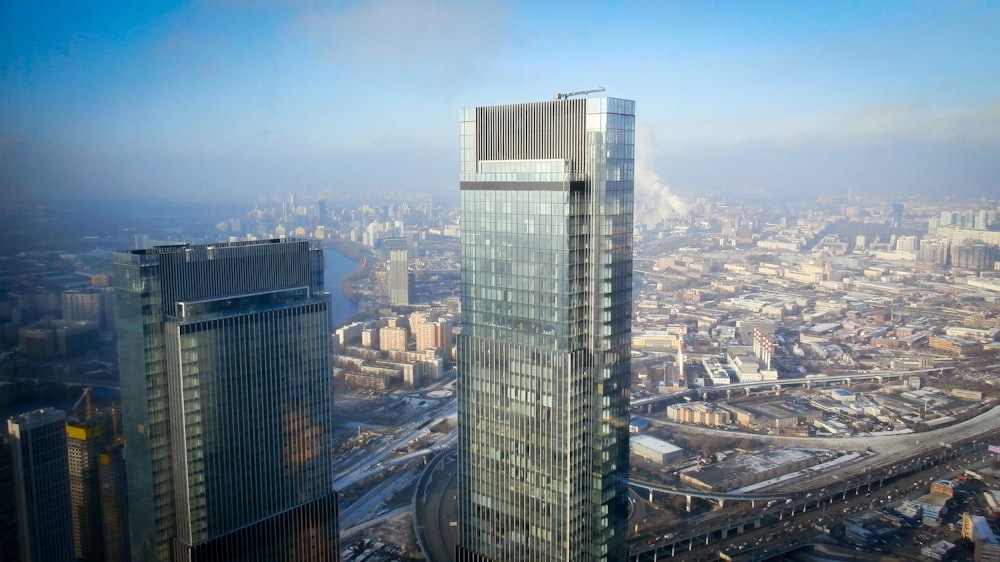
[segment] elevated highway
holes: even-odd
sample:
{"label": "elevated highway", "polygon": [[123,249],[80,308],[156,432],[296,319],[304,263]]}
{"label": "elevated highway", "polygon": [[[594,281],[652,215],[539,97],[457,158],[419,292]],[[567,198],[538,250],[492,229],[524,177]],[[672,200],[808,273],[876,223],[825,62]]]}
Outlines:
{"label": "elevated highway", "polygon": [[[985,451],[988,444],[1000,438],[1000,406],[972,419],[947,428],[916,434],[858,438],[785,438],[760,435],[768,440],[777,439],[789,444],[806,445],[815,448],[862,448],[869,445],[880,453],[831,473],[823,473],[782,483],[781,490],[788,499],[750,512],[714,511],[676,525],[647,529],[645,533],[630,542],[630,560],[647,561],[682,555],[729,538],[812,510],[823,509],[835,503],[885,487],[902,478],[947,464],[957,458],[978,451]],[[678,493],[665,486],[659,492]]]}
{"label": "elevated highway", "polygon": [[633,400],[629,405],[634,409],[666,401],[706,399],[710,396],[722,393],[730,395],[736,391],[741,391],[746,394],[750,394],[753,389],[763,388],[778,392],[785,387],[798,387],[811,388],[815,386],[825,386],[831,384],[837,384],[848,386],[854,382],[872,381],[882,383],[889,381],[899,380],[912,375],[924,373],[940,373],[947,368],[930,368],[917,370],[901,371],[876,371],[843,375],[826,375],[766,381],[734,383],[708,387],[691,388]]}

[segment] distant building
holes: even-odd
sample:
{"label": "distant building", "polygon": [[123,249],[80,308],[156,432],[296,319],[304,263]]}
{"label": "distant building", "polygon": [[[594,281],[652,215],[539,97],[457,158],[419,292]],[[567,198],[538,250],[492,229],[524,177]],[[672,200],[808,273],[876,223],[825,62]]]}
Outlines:
{"label": "distant building", "polygon": [[725,426],[731,423],[729,411],[724,410],[711,407],[703,403],[697,402],[695,403],[688,403],[668,405],[666,412],[669,420],[681,422],[712,426]]}
{"label": "distant building", "polygon": [[931,349],[935,349],[948,354],[960,357],[969,357],[987,354],[988,352],[982,343],[961,338],[947,336],[938,335],[929,337],[928,345]]}
{"label": "distant building", "polygon": [[365,328],[365,324],[361,322],[355,322],[339,328],[335,331],[335,346],[338,351],[348,345],[355,345],[361,342],[362,334]]}
{"label": "distant building", "polygon": [[893,228],[901,228],[903,223],[904,209],[904,204],[900,202],[895,202],[891,204],[890,226]]}
{"label": "distant building", "polygon": [[915,252],[920,250],[920,239],[916,236],[901,236],[896,239],[896,250],[902,252]]}
{"label": "distant building", "polygon": [[18,330],[19,346],[21,353],[28,357],[39,359],[46,359],[55,357],[56,353],[55,331],[42,327],[23,327]]}
{"label": "distant building", "polygon": [[388,267],[389,290],[390,302],[391,306],[407,306],[411,304],[414,281],[414,277],[409,268],[409,244],[406,238],[394,238],[384,240],[383,246],[389,254]]}
{"label": "distant building", "polygon": [[973,559],[977,562],[983,562],[1000,560],[1000,538],[991,524],[989,519],[983,516],[966,513],[962,515],[962,536],[974,544],[974,554]]}
{"label": "distant building", "polygon": [[379,330],[379,348],[383,351],[402,351],[406,350],[409,336],[408,330],[403,327],[386,326]]}
{"label": "distant building", "polygon": [[665,465],[678,461],[684,454],[683,449],[665,441],[646,435],[636,435],[630,438],[630,452],[656,464]]}
{"label": "distant building", "polygon": [[879,541],[886,541],[899,532],[902,526],[902,520],[897,517],[890,517],[883,513],[866,512],[860,515],[844,519],[844,540],[849,543],[859,545],[873,545]]}
{"label": "distant building", "polygon": [[8,433],[12,436],[13,452],[14,482],[21,557],[23,562],[71,562],[75,561],[74,552],[65,421],[65,412],[52,408],[44,408],[8,418]]}
{"label": "distant building", "polygon": [[69,321],[85,321],[93,323],[103,330],[112,330],[114,326],[114,298],[113,287],[92,287],[91,288],[67,290],[62,293],[62,319]]}
{"label": "distant building", "polygon": [[53,322],[54,326],[56,346],[56,355],[63,357],[70,357],[82,354],[94,348],[99,340],[99,329],[97,324],[85,321],[76,321],[70,322],[64,320]]}
{"label": "distant building", "polygon": [[842,402],[853,402],[857,400],[857,395],[850,391],[843,389],[834,389],[829,391],[829,394],[832,399]]}
{"label": "distant building", "polygon": [[950,498],[954,498],[954,491],[957,485],[957,482],[952,480],[937,480],[932,483],[930,487],[932,493],[937,493],[942,494]]}
{"label": "distant building", "polygon": [[87,321],[50,320],[37,323],[31,326],[20,328],[18,333],[21,352],[27,356],[39,359],[74,356],[93,348],[98,341],[99,330],[97,324]]}
{"label": "distant building", "polygon": [[366,328],[362,330],[361,337],[361,345],[366,348],[375,349],[379,348],[379,330],[372,328]]}
{"label": "distant building", "polygon": [[681,472],[680,477],[681,481],[704,489],[716,491],[727,491],[746,486],[820,464],[823,460],[816,452],[798,449],[774,449],[730,457],[723,461]]}
{"label": "distant building", "polygon": [[950,254],[951,244],[949,240],[945,239],[926,239],[921,242],[918,254],[918,260],[927,263],[944,266],[950,264]]}
{"label": "distant building", "polygon": [[925,558],[932,560],[945,560],[954,549],[955,549],[956,545],[948,541],[940,540],[924,546],[921,549],[921,555]]}
{"label": "distant building", "polygon": [[950,493],[944,493],[940,491],[932,491],[915,500],[909,500],[905,502],[914,507],[921,523],[925,525],[934,526],[940,526],[948,504],[952,497]]}
{"label": "distant building", "polygon": [[683,334],[677,334],[667,330],[647,330],[632,335],[632,344],[634,348],[644,348],[653,350],[676,351],[681,347],[683,340]]}
{"label": "distant building", "polygon": [[416,351],[420,352],[433,349],[437,349],[444,358],[452,358],[453,336],[454,324],[452,320],[443,318],[435,321],[425,322],[413,325],[416,342]]}
{"label": "distant building", "polygon": [[641,418],[635,418],[630,420],[629,427],[629,433],[633,435],[641,433],[649,428],[649,423],[645,420]]}
{"label": "distant building", "polygon": [[986,270],[992,270],[1000,255],[1000,251],[997,244],[967,240],[960,243],[951,245],[951,263],[952,267],[965,269],[972,269],[981,271]]}

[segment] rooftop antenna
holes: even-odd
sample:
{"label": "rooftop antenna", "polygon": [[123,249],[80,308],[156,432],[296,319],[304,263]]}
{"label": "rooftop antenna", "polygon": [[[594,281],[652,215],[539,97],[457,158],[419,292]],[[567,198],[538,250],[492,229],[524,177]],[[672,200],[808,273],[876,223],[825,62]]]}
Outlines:
{"label": "rooftop antenna", "polygon": [[602,92],[606,91],[604,87],[598,87],[600,88],[587,90],[565,93],[555,93],[553,100],[564,100],[574,96],[586,95],[591,93]]}

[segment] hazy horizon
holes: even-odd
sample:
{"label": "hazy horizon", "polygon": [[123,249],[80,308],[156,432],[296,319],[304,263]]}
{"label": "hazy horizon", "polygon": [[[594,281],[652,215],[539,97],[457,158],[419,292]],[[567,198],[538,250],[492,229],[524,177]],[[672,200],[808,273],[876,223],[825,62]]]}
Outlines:
{"label": "hazy horizon", "polygon": [[1000,5],[993,2],[765,3],[719,2],[470,2],[382,0],[339,3],[206,0],[147,4],[56,2],[40,5],[11,2],[0,7],[0,151],[0,190],[34,197],[157,198],[203,201],[291,192],[341,194],[363,191],[420,191],[448,197],[458,190],[458,112],[461,107],[551,99],[554,93],[606,87],[605,95],[636,100],[639,126],[636,197],[669,204],[669,196],[745,190],[793,195],[876,194],[949,194],[972,197],[1000,193],[1000,35]]}

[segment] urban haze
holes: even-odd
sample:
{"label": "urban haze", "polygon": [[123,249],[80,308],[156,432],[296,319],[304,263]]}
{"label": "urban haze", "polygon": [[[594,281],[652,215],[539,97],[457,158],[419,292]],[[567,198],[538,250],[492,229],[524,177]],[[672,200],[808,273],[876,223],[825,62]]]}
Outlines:
{"label": "urban haze", "polygon": [[449,2],[380,0],[341,5],[224,1],[155,6],[4,5],[0,50],[0,402],[0,560],[320,561],[993,560],[1000,558],[1000,169],[999,8],[992,2],[857,5]]}

